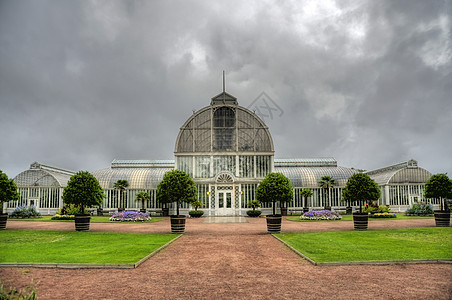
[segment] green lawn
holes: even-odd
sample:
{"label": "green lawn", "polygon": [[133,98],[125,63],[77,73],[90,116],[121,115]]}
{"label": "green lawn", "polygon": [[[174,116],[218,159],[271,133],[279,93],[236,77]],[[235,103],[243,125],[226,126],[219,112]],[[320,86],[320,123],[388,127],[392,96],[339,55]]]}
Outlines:
{"label": "green lawn", "polygon": [[306,256],[319,263],[332,262],[384,261],[403,260],[422,260],[443,259],[452,260],[452,228],[418,228],[360,231],[319,232],[301,233],[292,233],[274,234],[279,238]]}
{"label": "green lawn", "polygon": [[[369,221],[380,220],[395,220],[414,219],[434,219],[434,217],[426,217],[410,216],[406,216],[403,214],[397,214],[397,218],[369,218]],[[290,221],[303,222],[318,222],[321,220],[300,220],[300,216],[299,215],[297,216],[287,216],[286,219]],[[342,220],[335,220],[338,221],[352,221],[354,216],[350,215],[342,215]],[[331,221],[326,221],[329,222],[333,222]]]}
{"label": "green lawn", "polygon": [[[75,222],[72,220],[51,220],[52,216],[44,216],[41,218],[28,218],[20,219],[8,218],[8,222],[11,221],[40,221],[61,222]],[[109,220],[110,216],[91,216],[91,222],[96,223],[131,223],[129,222],[123,222],[111,221]],[[163,218],[161,217],[152,217],[150,221],[146,223],[158,222],[163,220]]]}
{"label": "green lawn", "polygon": [[169,234],[129,233],[80,232],[45,231],[17,230],[6,230],[0,232],[0,263],[42,263],[75,264],[132,264],[137,262],[141,259],[177,237],[179,235]]}

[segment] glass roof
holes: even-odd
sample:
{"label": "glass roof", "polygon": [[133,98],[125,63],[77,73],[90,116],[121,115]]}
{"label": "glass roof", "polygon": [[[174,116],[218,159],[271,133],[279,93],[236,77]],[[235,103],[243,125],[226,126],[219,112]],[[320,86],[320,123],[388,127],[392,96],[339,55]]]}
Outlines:
{"label": "glass roof", "polygon": [[283,167],[287,166],[292,167],[316,167],[331,166],[336,167],[337,165],[337,161],[333,158],[275,158],[274,161],[275,167]]}
{"label": "glass roof", "polygon": [[349,177],[358,171],[349,168],[341,167],[293,167],[289,166],[283,167],[277,167],[275,162],[275,171],[283,174],[291,180],[293,187],[319,187],[318,183],[322,177],[327,175],[332,177],[335,181],[337,186],[344,187]]}
{"label": "glass roof", "polygon": [[33,186],[58,187],[65,187],[71,176],[76,172],[68,170],[55,167],[35,162],[30,165],[30,169],[23,172],[17,175],[14,180],[18,187]]}
{"label": "glass roof", "polygon": [[113,188],[114,183],[119,180],[127,180],[130,184],[129,188],[134,189],[155,189],[160,181],[163,179],[163,175],[168,171],[172,170],[174,168],[154,167],[141,167],[123,168],[118,167],[114,168],[109,168],[96,171],[92,172],[93,176],[95,176],[99,182],[103,189],[109,189]]}
{"label": "glass roof", "polygon": [[409,161],[366,172],[377,184],[382,185],[390,184],[409,183],[425,183],[429,179],[432,174],[428,171],[417,166],[417,161],[413,160],[409,160]]}

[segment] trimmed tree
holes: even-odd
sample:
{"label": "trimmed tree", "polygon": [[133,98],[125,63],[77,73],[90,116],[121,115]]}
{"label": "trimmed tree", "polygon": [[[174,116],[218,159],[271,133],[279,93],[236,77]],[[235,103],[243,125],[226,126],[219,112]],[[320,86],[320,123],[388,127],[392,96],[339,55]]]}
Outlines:
{"label": "trimmed tree", "polygon": [[6,173],[3,173],[0,169],[0,214],[3,214],[3,203],[6,202],[18,200],[20,196],[17,190],[17,186],[13,180],[14,179],[9,179]]}
{"label": "trimmed tree", "polygon": [[84,209],[89,207],[101,205],[105,196],[104,192],[97,179],[93,175],[86,171],[79,171],[69,179],[67,186],[64,188],[62,197],[64,204],[73,204],[79,207],[82,214],[84,213]]}
{"label": "trimmed tree", "polygon": [[334,179],[330,176],[322,176],[320,181],[319,182],[319,186],[323,189],[326,200],[324,205],[325,209],[328,207],[330,208],[330,190],[336,183]]}
{"label": "trimmed tree", "polygon": [[307,199],[313,195],[313,192],[308,188],[304,188],[300,193],[300,195],[303,197],[304,201],[303,206],[304,208],[308,208],[307,201]]}
{"label": "trimmed tree", "polygon": [[114,183],[113,188],[116,190],[118,190],[118,206],[125,209],[126,206],[122,204],[126,204],[125,203],[121,203],[121,195],[129,186],[129,182],[126,180],[118,180]]}
{"label": "trimmed tree", "polygon": [[139,192],[136,196],[136,201],[140,201],[141,203],[141,209],[145,209],[145,202],[150,200],[150,196],[149,193],[145,192]]}
{"label": "trimmed tree", "polygon": [[293,191],[292,186],[290,181],[287,177],[280,173],[269,173],[259,184],[256,190],[256,199],[261,202],[267,203],[272,202],[273,210],[273,215],[276,215],[276,202],[284,203],[293,201]]}
{"label": "trimmed tree", "polygon": [[182,202],[192,203],[198,200],[198,194],[197,187],[190,175],[180,170],[172,170],[165,173],[162,181],[158,184],[157,189],[157,200],[161,203],[171,203],[176,202],[177,210],[177,216],[179,216],[179,207]]}
{"label": "trimmed tree", "polygon": [[424,194],[426,198],[435,198],[440,200],[440,211],[445,211],[449,209],[447,204],[445,200],[448,199],[452,199],[452,182],[446,174],[435,174],[430,177],[427,181],[425,185],[425,190]]}
{"label": "trimmed tree", "polygon": [[362,213],[362,207],[363,203],[379,199],[381,195],[380,189],[376,182],[372,179],[365,173],[354,173],[348,180],[344,189],[342,193],[342,201],[349,201],[353,202],[357,201],[359,204],[359,212]]}

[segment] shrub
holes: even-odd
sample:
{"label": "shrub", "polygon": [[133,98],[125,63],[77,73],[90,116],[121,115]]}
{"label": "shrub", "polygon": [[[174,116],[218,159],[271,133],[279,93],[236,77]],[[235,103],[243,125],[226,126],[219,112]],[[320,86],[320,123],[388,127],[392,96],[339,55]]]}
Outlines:
{"label": "shrub", "polygon": [[310,211],[305,213],[299,218],[302,220],[341,220],[342,216],[336,212],[335,212],[328,210],[312,210]]}
{"label": "shrub", "polygon": [[260,216],[262,212],[259,210],[249,210],[246,212],[249,217],[258,217]]}
{"label": "shrub", "polygon": [[15,210],[11,213],[10,217],[13,218],[40,218],[41,216],[42,215],[38,212],[37,211],[35,206],[32,206],[28,207],[24,205],[23,206],[19,206],[15,208]]}
{"label": "shrub", "polygon": [[405,215],[410,216],[432,216],[434,212],[433,211],[433,207],[431,203],[426,204],[417,202],[418,203],[413,203],[411,207],[405,213]]}
{"label": "shrub", "polygon": [[122,212],[116,213],[111,216],[113,217],[110,217],[110,221],[133,222],[141,222],[150,221],[151,217],[146,213],[137,212],[133,211],[124,211]]}
{"label": "shrub", "polygon": [[390,208],[387,206],[383,205],[377,206],[379,205],[373,205],[368,207],[363,211],[370,214],[385,213],[391,213]]}
{"label": "shrub", "polygon": [[62,215],[76,215],[85,214],[89,214],[89,210],[85,208],[83,212],[81,212],[81,208],[80,207],[73,204],[66,204],[59,210],[57,214]]}
{"label": "shrub", "polygon": [[190,212],[189,210],[189,215],[192,217],[197,218],[201,217],[204,213],[204,211],[198,210],[191,210]]}

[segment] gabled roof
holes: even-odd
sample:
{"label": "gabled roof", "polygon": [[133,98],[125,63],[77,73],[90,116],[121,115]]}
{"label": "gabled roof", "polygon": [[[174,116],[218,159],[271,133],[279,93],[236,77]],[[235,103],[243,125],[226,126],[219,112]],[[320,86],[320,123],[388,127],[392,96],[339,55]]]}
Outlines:
{"label": "gabled roof", "polygon": [[211,105],[220,105],[225,104],[234,105],[238,105],[237,98],[225,92],[223,92],[219,94],[211,99]]}

